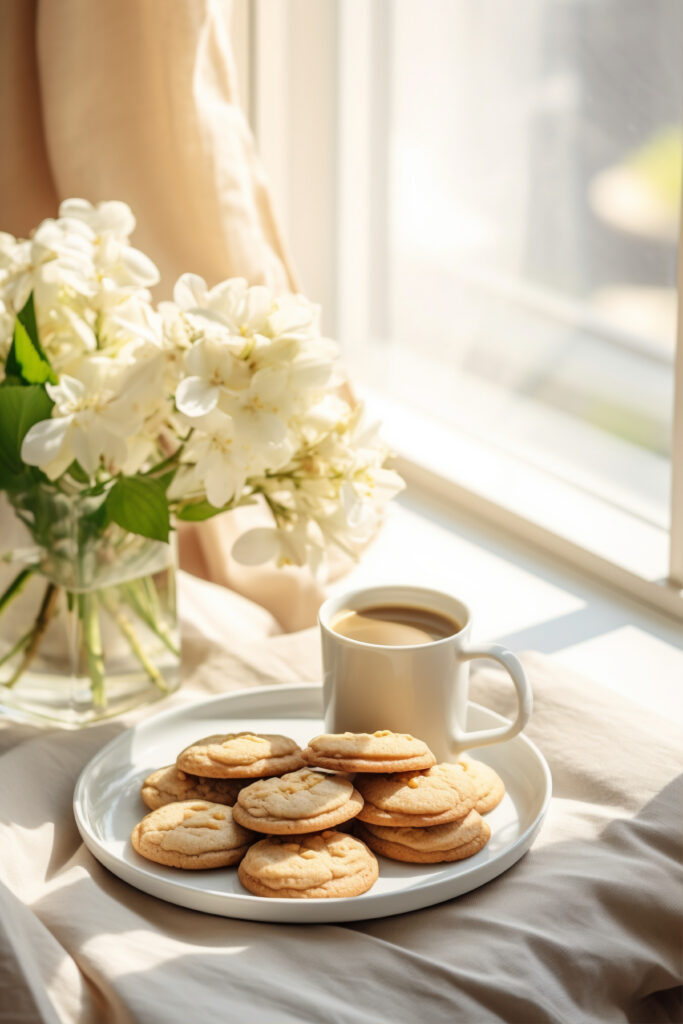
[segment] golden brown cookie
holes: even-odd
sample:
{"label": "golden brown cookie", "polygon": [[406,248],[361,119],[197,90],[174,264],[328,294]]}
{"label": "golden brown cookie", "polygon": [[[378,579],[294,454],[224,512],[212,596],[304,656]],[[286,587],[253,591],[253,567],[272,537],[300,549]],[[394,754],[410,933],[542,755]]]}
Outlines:
{"label": "golden brown cookie", "polygon": [[473,808],[475,796],[474,786],[467,774],[459,765],[443,763],[421,772],[406,772],[384,775],[360,775],[355,778],[355,784],[365,802],[358,816],[362,821],[389,826],[430,827],[462,818]]}
{"label": "golden brown cookie", "polygon": [[489,812],[495,808],[501,801],[505,793],[505,786],[502,780],[495,770],[485,763],[462,755],[458,760],[458,764],[462,767],[473,784],[475,792],[475,799],[474,808],[481,814]]}
{"label": "golden brown cookie", "polygon": [[276,778],[261,779],[242,789],[233,810],[234,819],[243,826],[268,834],[289,834],[313,832],[331,828],[356,816],[363,805],[363,799],[348,778],[324,773],[308,768],[303,768]]}
{"label": "golden brown cookie", "polygon": [[207,779],[185,773],[174,764],[154,771],[144,780],[141,790],[142,801],[152,810],[173,802],[196,799],[233,806],[238,794],[244,784],[241,780],[225,779]]}
{"label": "golden brown cookie", "polygon": [[473,809],[466,817],[457,821],[425,828],[413,827],[398,828],[359,823],[357,827],[358,834],[374,852],[395,860],[414,863],[437,863],[461,860],[474,855],[486,845],[491,835],[490,825]]}
{"label": "golden brown cookie", "polygon": [[377,860],[365,844],[352,836],[338,831],[328,830],[321,833],[293,837],[270,836],[250,847],[238,870],[239,879],[248,890],[258,896],[296,898],[321,898],[357,896],[371,888],[378,876]]}
{"label": "golden brown cookie", "polygon": [[231,734],[214,735],[198,740],[183,750],[177,758],[177,767],[186,772],[204,777],[217,778],[252,778],[272,776],[296,770],[304,765],[301,750],[294,740],[284,736],[243,732]]}
{"label": "golden brown cookie", "polygon": [[140,855],[159,864],[186,869],[209,869],[235,864],[240,860],[255,837],[253,833],[234,822],[231,807],[198,799],[167,804],[146,815],[134,828],[131,837],[133,847]]}
{"label": "golden brown cookie", "polygon": [[373,772],[383,773],[425,769],[436,763],[436,759],[424,742],[410,735],[395,733],[388,730],[379,730],[373,733],[354,733],[326,734],[315,737],[302,752],[306,763],[312,766],[348,772]]}

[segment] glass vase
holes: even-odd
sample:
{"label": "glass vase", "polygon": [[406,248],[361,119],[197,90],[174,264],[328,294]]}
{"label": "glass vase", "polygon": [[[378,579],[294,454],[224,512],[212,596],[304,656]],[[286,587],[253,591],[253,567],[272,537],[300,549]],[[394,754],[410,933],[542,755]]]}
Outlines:
{"label": "glass vase", "polygon": [[16,514],[28,531],[28,544],[5,553],[0,568],[0,704],[26,715],[74,728],[161,698],[179,687],[179,644],[175,590],[176,544],[150,540],[102,521],[102,498],[68,496],[45,484],[10,499]]}

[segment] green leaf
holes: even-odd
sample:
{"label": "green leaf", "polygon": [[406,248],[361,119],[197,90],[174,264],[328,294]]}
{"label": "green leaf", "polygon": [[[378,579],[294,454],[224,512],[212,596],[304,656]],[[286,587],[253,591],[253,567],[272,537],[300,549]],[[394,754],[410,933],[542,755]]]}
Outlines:
{"label": "green leaf", "polygon": [[58,380],[40,343],[38,335],[33,296],[32,292],[26,303],[17,316],[15,321],[13,341],[7,357],[5,370],[8,377],[16,377],[26,384],[41,384],[47,381],[56,384]]}
{"label": "green leaf", "polygon": [[164,473],[154,477],[152,479],[156,480],[166,493],[177,472],[177,467],[173,468]]}
{"label": "green leaf", "polygon": [[66,472],[77,482],[83,484],[88,484],[90,481],[90,477],[82,468],[77,460],[74,460],[68,468]]}
{"label": "green leaf", "polygon": [[180,520],[192,522],[203,521],[221,513],[232,507],[231,505],[220,507],[215,507],[205,499],[197,502],[180,507],[176,512],[176,518]]}
{"label": "green leaf", "polygon": [[106,502],[108,518],[126,530],[149,538],[167,542],[169,537],[170,521],[167,500],[163,488],[155,479],[139,476],[120,477],[109,492]]}
{"label": "green leaf", "polygon": [[35,423],[50,418],[53,403],[41,385],[0,387],[0,479],[4,487],[11,486],[11,478],[30,471],[21,460],[21,446],[26,433]]}

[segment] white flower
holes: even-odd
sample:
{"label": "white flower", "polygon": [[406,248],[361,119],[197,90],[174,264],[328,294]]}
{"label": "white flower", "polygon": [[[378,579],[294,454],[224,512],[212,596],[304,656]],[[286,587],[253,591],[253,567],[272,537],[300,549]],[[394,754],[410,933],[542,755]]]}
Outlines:
{"label": "white flower", "polygon": [[[176,392],[176,403],[180,411],[190,417],[204,415],[217,407],[232,415],[239,406],[264,409],[286,421],[302,405],[312,404],[318,393],[322,392],[330,376],[332,365],[329,353],[325,346],[310,346],[309,350],[290,354],[290,358],[277,358],[276,354],[256,351],[244,358],[239,357],[230,341],[213,336],[199,339],[186,354],[186,365],[189,375],[180,384]],[[307,396],[307,392],[316,392],[312,399]]]}
{"label": "white flower", "polygon": [[319,336],[320,308],[312,304],[303,296],[298,294],[279,296],[275,308],[268,317],[266,333],[273,339],[302,341]]}
{"label": "white flower", "polygon": [[198,328],[210,331],[213,324],[221,326],[238,339],[260,333],[265,329],[268,315],[273,307],[273,295],[266,286],[249,287],[245,279],[239,278],[228,279],[209,290],[204,279],[192,274],[184,274],[176,283],[174,290],[174,300]]}
{"label": "white flower", "polygon": [[146,346],[151,345],[159,349],[165,348],[165,341],[162,316],[147,301],[136,294],[125,296],[122,301],[101,313],[98,319],[98,345],[110,354],[119,353],[127,349],[132,350],[141,345]]}
{"label": "white flower", "polygon": [[[398,474],[383,467],[388,452],[379,435],[377,424],[367,422],[361,406],[352,410],[343,402],[325,403],[330,429],[317,443],[296,454],[290,464],[261,480],[251,480],[251,485],[264,493],[275,515],[280,540],[263,532],[245,535],[234,552],[237,559],[247,559],[250,564],[273,558],[302,564],[302,558],[317,569],[324,565],[324,549],[333,546],[354,559],[373,537],[382,521],[387,502],[405,486]],[[334,409],[341,413],[339,421],[331,424]],[[291,534],[296,525],[298,533]]]}
{"label": "white flower", "polygon": [[204,337],[195,343],[185,356],[185,365],[189,373],[180,383],[176,392],[176,403],[180,412],[190,417],[202,416],[214,410],[218,404],[222,394],[228,394],[248,387],[251,375],[247,365],[237,360],[230,348],[222,339]]}
{"label": "white flower", "polygon": [[60,217],[69,223],[80,222],[90,228],[94,242],[94,262],[97,270],[111,286],[142,288],[150,287],[159,282],[159,271],[147,255],[129,245],[129,236],[135,228],[135,217],[127,204],[117,201],[102,202],[95,207],[84,199],[71,199],[63,202],[60,207]]}
{"label": "white flower", "polygon": [[[136,225],[133,214],[123,202],[105,202],[94,206],[85,200],[71,199],[62,203],[58,217],[45,219],[36,229],[31,240],[17,240],[10,235],[0,234],[0,299],[8,310],[18,313],[33,290],[38,329],[41,342],[56,372],[74,373],[84,355],[106,345],[116,334],[116,322],[123,329],[144,326],[139,317],[130,318],[129,311],[121,309],[135,300],[151,309],[148,287],[159,281],[158,270],[148,257],[130,245],[129,235]],[[143,331],[141,336],[150,341],[150,334]],[[0,334],[0,348],[4,339]]]}
{"label": "white flower", "polygon": [[44,220],[35,231],[31,246],[31,259],[38,283],[42,280],[50,284],[65,287],[79,295],[89,298],[97,294],[97,282],[94,258],[94,232],[81,221],[68,218]]}
{"label": "white flower", "polygon": [[85,199],[74,198],[65,200],[60,204],[59,213],[60,218],[70,218],[80,220],[91,228],[94,235],[108,234],[125,242],[136,227],[136,221],[131,209],[127,204],[119,201],[105,201],[95,207]]}
{"label": "white flower", "polygon": [[0,297],[5,304],[8,310],[19,311],[27,301],[33,284],[31,270],[30,242],[17,239],[10,234],[0,231]]}
{"label": "white flower", "polygon": [[281,466],[291,457],[292,449],[287,437],[287,425],[273,401],[271,391],[272,381],[266,376],[250,375],[249,370],[218,342],[205,339],[195,344],[185,357],[187,367],[198,372],[182,381],[176,392],[176,403],[180,412],[192,419],[218,411],[230,418],[233,438],[240,447],[261,449],[263,468]]}
{"label": "white flower", "polygon": [[62,203],[59,219],[46,219],[37,228],[32,241],[31,255],[35,270],[37,285],[42,280],[59,285],[78,295],[98,300],[95,305],[100,306],[136,289],[145,289],[159,281],[158,269],[148,257],[128,244],[127,236],[121,233],[122,225],[99,208],[80,209],[69,209],[69,214],[62,212],[70,206]]}
{"label": "white flower", "polygon": [[304,438],[308,410],[319,404],[331,379],[334,351],[332,344],[318,336],[318,310],[299,295],[275,299],[266,287],[249,287],[243,279],[229,280],[209,290],[204,279],[186,274],[176,284],[174,296],[193,343],[185,355],[186,376],[178,383],[175,395],[177,409],[198,432],[188,451],[193,452],[205,427],[199,421],[215,413],[230,418],[230,437],[225,430],[217,437],[204,439],[213,446],[212,471],[204,453],[200,478],[212,481],[212,494],[217,492],[216,476],[220,462],[226,474],[231,457],[240,466],[238,478],[248,479],[256,474],[277,470],[288,462]]}
{"label": "white flower", "polygon": [[[58,385],[47,387],[55,404],[51,419],[35,425],[24,440],[23,458],[41,467],[54,480],[76,459],[90,475],[102,468],[111,473],[137,471],[158,448],[162,434],[166,452],[186,433],[180,467],[168,493],[171,501],[206,499],[217,508],[236,505],[252,493],[263,493],[275,515],[275,528],[251,532],[240,539],[234,555],[251,563],[270,558],[281,564],[307,564],[317,571],[324,566],[326,548],[333,545],[354,558],[376,531],[388,500],[403,486],[399,477],[382,466],[387,454],[376,425],[366,422],[361,407],[354,409],[327,390],[332,352],[324,339],[233,335],[216,320],[211,320],[212,330],[194,342],[184,314],[171,302],[157,313],[141,297],[129,296],[115,308],[98,314],[98,341],[103,351],[82,354],[75,373],[63,375]],[[167,396],[167,381],[176,382],[183,354],[187,375],[176,388],[177,416],[173,416]],[[310,323],[297,315],[301,304],[290,305],[291,318],[278,327],[293,334]],[[204,302],[203,283],[194,278],[183,285]],[[72,311],[66,306],[59,315],[69,323]],[[168,353],[173,352],[173,373],[169,375]],[[89,337],[83,332],[82,345],[85,350]]]}
{"label": "white flower", "polygon": [[198,420],[189,420],[193,425],[191,437],[185,445],[181,472],[176,476],[170,491],[171,497],[183,497],[199,491],[201,486],[211,504],[221,507],[229,501],[239,499],[248,480],[288,462],[292,454],[292,450],[277,421],[271,422],[265,414],[255,413],[253,417],[248,410],[238,410],[234,416],[229,416],[215,409]]}
{"label": "white flower", "polygon": [[82,362],[79,378],[63,375],[57,385],[46,385],[47,391],[54,404],[51,418],[35,424],[24,437],[21,455],[25,463],[38,466],[53,480],[59,477],[75,459],[90,476],[102,466],[110,473],[115,474],[123,468],[129,458],[129,444],[141,430],[146,417],[152,414],[159,400],[157,383],[161,372],[161,356],[153,356],[141,364],[123,368],[110,359],[100,357]]}
{"label": "white flower", "polygon": [[233,545],[231,553],[235,560],[245,565],[254,566],[273,560],[280,567],[287,565],[308,566],[315,576],[323,565],[324,557],[324,543],[319,532],[311,521],[299,520],[290,527],[273,528],[259,527],[247,531],[240,536]]}
{"label": "white flower", "polygon": [[172,302],[161,302],[158,306],[158,311],[161,322],[161,342],[164,358],[164,380],[165,390],[169,395],[173,395],[184,376],[185,368],[185,355],[191,344],[191,340],[187,326],[176,304]]}
{"label": "white flower", "polygon": [[193,438],[187,447],[187,457],[193,463],[189,466],[185,465],[173,481],[170,492],[171,497],[204,492],[209,502],[218,508],[241,496],[250,470],[249,452],[236,445],[232,421],[227,417],[217,412],[212,414],[206,429]]}
{"label": "white flower", "polygon": [[15,316],[33,291],[39,338],[59,381],[45,387],[54,404],[49,418],[32,426],[22,444],[22,458],[57,481],[75,459],[91,478],[104,482],[117,474],[133,474],[169,457],[177,469],[167,493],[172,507],[206,499],[217,508],[228,508],[253,500],[263,500],[273,515],[273,527],[249,531],[235,545],[234,556],[251,564],[267,559],[323,570],[327,550],[333,545],[354,558],[377,530],[388,500],[403,486],[399,476],[383,467],[388,453],[375,427],[334,393],[336,346],[320,335],[319,308],[300,295],[275,296],[269,289],[237,277],[210,288],[198,275],[184,274],[175,285],[174,300],[153,307],[148,289],[158,281],[158,270],[148,258],[129,244],[136,220],[126,203],[70,199],[61,204],[58,217],[42,221],[29,241],[0,233],[0,374],[11,343]]}

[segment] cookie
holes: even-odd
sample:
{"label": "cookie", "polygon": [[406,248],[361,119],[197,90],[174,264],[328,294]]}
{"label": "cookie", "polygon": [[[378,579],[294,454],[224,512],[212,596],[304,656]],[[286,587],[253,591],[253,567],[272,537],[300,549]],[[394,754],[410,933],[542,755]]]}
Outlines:
{"label": "cookie", "polygon": [[362,821],[380,825],[394,826],[429,827],[463,818],[473,809],[475,801],[474,785],[463,768],[458,765],[443,763],[434,766],[425,771],[377,775],[364,774],[357,776],[354,783],[365,802],[358,816]]}
{"label": "cookie", "polygon": [[253,778],[279,775],[303,767],[304,763],[299,746],[292,739],[280,735],[241,733],[208,736],[193,743],[182,751],[176,761],[177,767],[183,771],[203,777],[218,778]]}
{"label": "cookie", "polygon": [[345,777],[326,774],[307,767],[278,778],[261,779],[242,789],[233,810],[234,819],[243,826],[268,834],[288,834],[312,832],[330,828],[356,816],[363,806],[363,799],[350,781]]}
{"label": "cookie", "polygon": [[327,830],[321,833],[293,837],[269,836],[250,847],[238,870],[239,879],[248,890],[258,896],[307,899],[357,896],[371,888],[378,877],[377,859],[363,842],[347,834],[332,830]]}
{"label": "cookie", "polygon": [[203,800],[233,806],[238,794],[244,783],[239,780],[225,779],[207,779],[185,773],[173,765],[153,771],[144,781],[141,790],[141,797],[146,806],[154,810],[169,803],[187,800]]}
{"label": "cookie", "polygon": [[474,855],[485,846],[491,835],[490,825],[475,810],[471,810],[465,817],[457,821],[425,828],[415,827],[388,827],[365,823],[357,824],[357,832],[373,851],[390,859],[413,863],[438,863],[462,860]]}
{"label": "cookie", "polygon": [[396,733],[386,730],[379,730],[373,733],[356,733],[326,734],[315,737],[303,751],[304,760],[311,766],[350,772],[394,772],[425,769],[436,763],[436,759],[425,743],[411,735]]}
{"label": "cookie", "polygon": [[500,803],[505,793],[505,786],[502,780],[495,770],[483,762],[462,756],[458,759],[458,763],[463,769],[473,784],[475,791],[475,799],[474,808],[481,814],[491,811]]}
{"label": "cookie", "polygon": [[131,837],[133,847],[142,856],[159,864],[186,869],[209,869],[235,864],[240,860],[255,837],[253,833],[234,822],[231,808],[225,805],[202,800],[190,800],[165,805],[149,813],[134,827]]}

